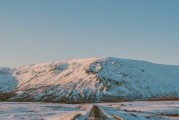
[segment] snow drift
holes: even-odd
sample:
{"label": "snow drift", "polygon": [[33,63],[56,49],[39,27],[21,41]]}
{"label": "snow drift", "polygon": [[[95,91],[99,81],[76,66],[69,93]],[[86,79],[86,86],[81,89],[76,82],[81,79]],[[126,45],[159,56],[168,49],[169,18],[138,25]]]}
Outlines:
{"label": "snow drift", "polygon": [[143,61],[130,60],[126,59],[113,58],[109,58],[90,58],[77,60],[59,61],[37,64],[26,66],[21,67],[13,69],[5,68],[0,68],[0,100],[13,101],[36,101],[59,102],[67,102],[76,103],[83,102],[96,102],[119,101],[148,100],[179,99],[179,66],[165,65],[155,64]]}

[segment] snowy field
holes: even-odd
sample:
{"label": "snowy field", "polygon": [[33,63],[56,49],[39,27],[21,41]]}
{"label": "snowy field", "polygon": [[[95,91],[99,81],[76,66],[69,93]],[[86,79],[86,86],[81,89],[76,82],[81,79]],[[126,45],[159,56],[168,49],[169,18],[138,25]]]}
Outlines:
{"label": "snowy field", "polygon": [[[75,115],[80,113],[81,117],[78,118],[78,120],[82,120],[87,119],[88,116],[93,105],[94,104],[68,104],[46,103],[18,103],[0,102],[0,120],[69,120],[75,116]],[[125,120],[179,120],[179,101],[156,101],[154,102],[134,102],[112,103],[105,103],[97,104],[104,112],[109,118],[113,119],[111,115],[113,114],[117,116],[119,116]]]}

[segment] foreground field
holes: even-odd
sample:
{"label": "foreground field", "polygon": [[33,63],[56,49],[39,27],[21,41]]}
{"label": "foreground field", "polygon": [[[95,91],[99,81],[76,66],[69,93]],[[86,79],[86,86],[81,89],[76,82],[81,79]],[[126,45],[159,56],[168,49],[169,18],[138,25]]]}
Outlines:
{"label": "foreground field", "polygon": [[89,104],[67,104],[45,103],[18,103],[0,102],[0,116],[1,120],[54,120],[69,120],[73,118],[76,114],[81,114],[81,116],[77,117],[77,120],[83,120],[88,119],[89,115],[90,116],[93,105],[98,106],[101,110],[108,118],[108,119],[115,120],[115,116],[123,118],[125,120],[179,120],[179,101],[155,101],[151,102],[131,102],[115,103],[111,103]]}

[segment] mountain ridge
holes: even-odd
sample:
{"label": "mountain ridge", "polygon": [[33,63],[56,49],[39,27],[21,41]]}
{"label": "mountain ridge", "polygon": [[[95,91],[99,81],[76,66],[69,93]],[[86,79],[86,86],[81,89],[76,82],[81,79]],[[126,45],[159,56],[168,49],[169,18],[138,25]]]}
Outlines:
{"label": "mountain ridge", "polygon": [[179,99],[179,87],[177,86],[179,83],[179,66],[170,65],[156,64],[150,62],[118,58],[110,57],[105,58],[88,58],[82,59],[68,60],[49,62],[24,66],[12,69],[8,68],[0,68],[0,100],[13,101],[36,101],[59,102],[92,102],[123,101],[144,100],[148,100]]}

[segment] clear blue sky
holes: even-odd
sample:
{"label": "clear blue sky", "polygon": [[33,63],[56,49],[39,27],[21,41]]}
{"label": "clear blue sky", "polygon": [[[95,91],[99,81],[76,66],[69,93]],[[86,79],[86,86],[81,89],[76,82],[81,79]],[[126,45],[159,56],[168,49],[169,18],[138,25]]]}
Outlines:
{"label": "clear blue sky", "polygon": [[0,66],[13,67],[49,61],[78,58],[95,57],[105,57],[107,56],[142,60],[165,64],[175,64],[179,65],[179,0],[0,0]]}

